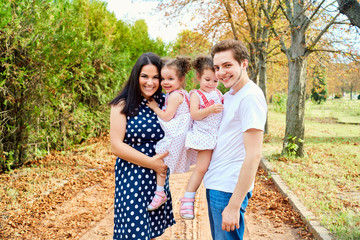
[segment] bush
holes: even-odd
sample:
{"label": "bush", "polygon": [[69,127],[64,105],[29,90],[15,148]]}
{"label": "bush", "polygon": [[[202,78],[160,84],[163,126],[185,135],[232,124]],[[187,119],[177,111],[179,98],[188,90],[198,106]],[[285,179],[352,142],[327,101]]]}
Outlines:
{"label": "bush", "polygon": [[287,102],[287,94],[285,93],[275,93],[271,98],[272,105],[273,109],[274,110],[278,112],[284,113],[286,112]]}
{"label": "bush", "polygon": [[117,94],[128,75],[134,61],[144,52],[154,52],[161,56],[166,54],[166,45],[160,40],[153,41],[149,36],[146,21],[138,20],[133,26],[118,19],[106,9],[106,3],[99,0],[79,0],[43,1],[23,0],[21,1],[5,1],[0,10],[0,173],[19,167],[30,159],[43,156],[53,149],[62,150],[82,142],[91,137],[98,136],[108,128],[109,114],[107,103]]}
{"label": "bush", "polygon": [[325,69],[321,67],[317,66],[316,66],[314,70],[313,82],[313,86],[311,90],[311,100],[317,104],[321,104],[323,102],[325,102],[328,96],[327,86],[326,82],[326,78]]}
{"label": "bush", "polygon": [[336,93],[334,97],[334,99],[341,99],[342,97],[342,95],[338,93]]}

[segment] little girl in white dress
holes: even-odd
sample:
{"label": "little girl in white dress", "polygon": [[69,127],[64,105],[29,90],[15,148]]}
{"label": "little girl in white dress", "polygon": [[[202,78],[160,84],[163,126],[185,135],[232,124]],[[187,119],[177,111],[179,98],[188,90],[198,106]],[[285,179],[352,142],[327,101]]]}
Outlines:
{"label": "little girl in white dress", "polygon": [[[188,171],[191,165],[195,164],[196,160],[196,151],[185,148],[185,142],[187,134],[192,126],[192,121],[189,109],[189,94],[183,88],[186,73],[190,70],[191,66],[190,58],[182,57],[177,57],[176,59],[165,61],[161,71],[161,85],[167,94],[164,107],[161,111],[156,101],[149,101],[147,104],[157,115],[161,126],[165,134],[164,138],[159,141],[155,147],[156,153],[162,153],[168,150],[169,154],[164,159],[165,164],[169,167],[171,173],[183,173]],[[157,175],[157,187],[154,198],[148,207],[149,212],[158,208],[167,200],[164,190],[165,176]]]}
{"label": "little girl in white dress", "polygon": [[196,166],[192,175],[188,183],[184,197],[181,199],[180,216],[185,219],[194,219],[194,207],[195,195],[207,170],[210,163],[212,152],[216,144],[218,130],[222,117],[223,105],[223,94],[217,89],[218,83],[212,61],[210,57],[200,56],[193,61],[193,66],[196,71],[196,76],[200,85],[200,89],[190,91],[191,96],[190,103],[190,110],[191,116],[194,121],[193,126],[188,133],[186,140],[185,147],[189,149],[193,149],[197,151],[197,155]]}

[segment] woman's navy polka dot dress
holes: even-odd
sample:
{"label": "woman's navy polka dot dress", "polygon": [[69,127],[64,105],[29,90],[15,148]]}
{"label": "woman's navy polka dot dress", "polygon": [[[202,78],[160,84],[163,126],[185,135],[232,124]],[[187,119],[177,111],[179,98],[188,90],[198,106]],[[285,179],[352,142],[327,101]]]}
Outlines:
{"label": "woman's navy polka dot dress", "polygon": [[[139,239],[144,240],[148,240],[162,235],[166,228],[172,226],[175,222],[173,214],[171,196],[169,188],[169,170],[165,185],[165,192],[168,197],[168,201],[155,211],[147,211],[147,207],[150,203],[156,189],[156,174],[153,170],[136,165],[117,157],[115,168],[115,191],[114,214],[114,232],[113,239],[130,239],[134,240]],[[146,106],[146,101],[144,98],[140,105],[138,115],[127,118],[127,127],[124,140],[127,144],[149,156],[155,155],[154,145],[165,135],[161,128],[156,115],[150,108]],[[161,108],[164,103],[163,95],[159,97],[154,96],[154,98],[159,104]]]}

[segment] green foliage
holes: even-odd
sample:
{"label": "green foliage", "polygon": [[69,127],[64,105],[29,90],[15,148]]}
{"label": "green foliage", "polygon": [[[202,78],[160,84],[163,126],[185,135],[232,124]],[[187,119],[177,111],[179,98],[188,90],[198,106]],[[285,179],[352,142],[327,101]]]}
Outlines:
{"label": "green foliage", "polygon": [[342,95],[338,93],[336,93],[334,97],[334,99],[341,99],[342,97]]}
{"label": "green foliage", "polygon": [[271,106],[274,111],[284,113],[286,112],[287,96],[287,94],[285,93],[276,93],[271,97],[270,102],[272,103]]}
{"label": "green foliage", "polygon": [[323,102],[325,102],[328,96],[327,86],[326,82],[326,78],[325,69],[319,66],[315,66],[314,71],[313,82],[313,86],[311,90],[311,97],[312,101],[318,104],[320,104]]}
{"label": "green foliage", "polygon": [[20,166],[30,157],[40,157],[54,149],[63,150],[72,145],[101,134],[108,127],[109,109],[106,103],[116,95],[125,81],[134,62],[143,52],[151,51],[164,56],[168,48],[162,41],[150,39],[145,21],[140,19],[132,25],[116,19],[114,14],[106,10],[106,3],[99,0],[60,0],[56,1],[44,0],[25,0],[23,1],[2,1],[0,11],[0,117],[1,121],[0,152],[0,172]]}
{"label": "green foliage", "polygon": [[292,157],[296,156],[297,151],[299,147],[298,144],[298,142],[305,142],[301,139],[296,137],[297,136],[292,136],[291,133],[287,138],[287,142],[285,147],[286,151],[286,156]]}
{"label": "green foliage", "polygon": [[172,45],[172,53],[174,56],[179,55],[183,55],[194,56],[198,54],[209,54],[209,51],[211,47],[211,43],[204,37],[204,35],[197,32],[195,32],[188,30],[184,30],[178,34],[177,38],[173,44]]}

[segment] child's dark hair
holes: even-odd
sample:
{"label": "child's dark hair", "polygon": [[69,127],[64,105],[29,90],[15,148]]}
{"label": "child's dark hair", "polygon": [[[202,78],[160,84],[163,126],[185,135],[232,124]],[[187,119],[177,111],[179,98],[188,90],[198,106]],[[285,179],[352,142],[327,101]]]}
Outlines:
{"label": "child's dark hair", "polygon": [[215,70],[213,66],[213,62],[210,56],[206,56],[200,55],[202,56],[198,56],[194,61],[193,59],[192,65],[193,67],[196,71],[199,76],[203,76],[202,75],[204,71],[204,70],[208,69],[213,71],[214,73],[215,71]]}
{"label": "child's dark hair", "polygon": [[166,67],[175,67],[175,69],[176,73],[179,78],[184,78],[186,74],[190,71],[191,67],[191,58],[189,57],[179,56],[174,59],[164,59],[163,62],[163,68]]}

